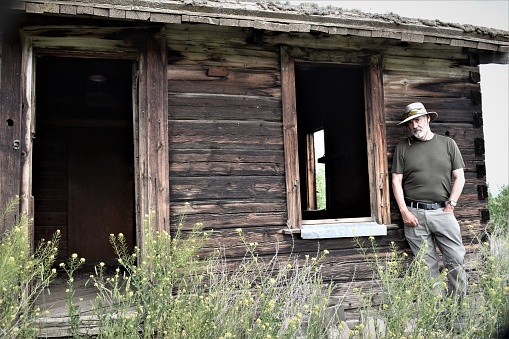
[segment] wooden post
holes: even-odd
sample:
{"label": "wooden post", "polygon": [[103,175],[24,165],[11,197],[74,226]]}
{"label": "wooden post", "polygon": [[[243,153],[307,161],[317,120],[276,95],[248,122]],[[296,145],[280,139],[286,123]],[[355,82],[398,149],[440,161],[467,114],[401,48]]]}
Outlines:
{"label": "wooden post", "polygon": [[281,57],[281,76],[282,98],[283,125],[286,180],[287,203],[288,217],[287,223],[292,228],[300,228],[302,223],[300,189],[298,153],[297,116],[296,108],[295,77],[294,60],[288,54],[283,47],[280,49]]}
{"label": "wooden post", "polygon": [[390,224],[390,198],[387,157],[386,134],[383,93],[383,82],[382,61],[381,56],[374,56],[371,60],[369,67],[366,71],[365,76],[366,129],[367,129],[368,151],[368,159],[370,178],[371,209],[376,222],[380,224]]}
{"label": "wooden post", "polygon": [[169,192],[169,165],[168,142],[168,105],[166,49],[165,28],[161,27],[156,33],[149,32],[146,43],[145,54],[141,61],[140,98],[139,122],[140,156],[139,160],[141,181],[140,181],[142,194],[146,194],[146,199],[140,199],[146,202],[141,204],[141,217],[155,210],[157,214],[156,229],[169,231],[170,219]]}
{"label": "wooden post", "polygon": [[[0,89],[0,166],[1,170],[0,179],[0,209],[4,208],[8,200],[20,195],[20,151],[22,118],[21,117],[20,77],[21,65],[21,43],[17,29],[4,30],[2,41],[2,51]],[[8,220],[0,220],[0,234],[3,234],[12,223]]]}

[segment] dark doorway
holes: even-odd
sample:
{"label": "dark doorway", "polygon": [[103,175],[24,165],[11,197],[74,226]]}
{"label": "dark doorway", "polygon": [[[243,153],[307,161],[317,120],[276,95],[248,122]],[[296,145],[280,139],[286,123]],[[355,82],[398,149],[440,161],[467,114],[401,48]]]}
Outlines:
{"label": "dark doorway", "polygon": [[135,214],[133,117],[132,100],[132,61],[85,58],[70,58],[42,56],[37,59],[36,70],[36,137],[34,141],[33,162],[34,227],[36,244],[42,238],[48,239],[58,228],[62,234],[60,257],[64,258],[74,253],[86,259],[87,263],[112,262],[115,257],[108,235],[122,233],[131,249],[135,241]]}
{"label": "dark doorway", "polygon": [[[297,114],[299,149],[299,167],[300,173],[303,220],[367,217],[371,217],[367,144],[364,89],[364,69],[360,67],[351,67],[323,64],[296,64],[295,71]],[[324,167],[324,188],[318,184],[319,176],[315,176],[322,163]],[[323,134],[322,146],[317,143],[317,131]],[[324,195],[325,203],[320,204],[320,194]],[[320,153],[315,152],[320,148]]]}

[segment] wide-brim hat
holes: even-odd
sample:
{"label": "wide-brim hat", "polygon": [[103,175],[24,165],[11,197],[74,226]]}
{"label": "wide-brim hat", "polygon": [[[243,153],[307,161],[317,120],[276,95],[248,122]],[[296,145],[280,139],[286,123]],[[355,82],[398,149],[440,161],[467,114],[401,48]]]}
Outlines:
{"label": "wide-brim hat", "polygon": [[406,123],[406,122],[423,115],[429,115],[430,117],[430,122],[435,120],[438,116],[439,115],[435,112],[430,112],[426,110],[423,104],[419,102],[415,102],[406,106],[405,111],[405,113],[401,116],[404,120],[399,123],[398,125],[400,125]]}

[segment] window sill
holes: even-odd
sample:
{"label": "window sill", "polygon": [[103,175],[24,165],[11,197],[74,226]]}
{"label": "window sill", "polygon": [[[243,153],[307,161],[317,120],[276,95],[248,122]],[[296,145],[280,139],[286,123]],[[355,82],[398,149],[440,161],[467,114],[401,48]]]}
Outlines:
{"label": "window sill", "polygon": [[304,224],[301,229],[287,229],[283,230],[283,234],[300,234],[303,239],[318,239],[341,238],[369,236],[383,236],[387,235],[387,229],[396,229],[400,226],[393,224],[387,225],[381,224],[371,221],[365,221],[363,222],[354,222],[310,224]]}

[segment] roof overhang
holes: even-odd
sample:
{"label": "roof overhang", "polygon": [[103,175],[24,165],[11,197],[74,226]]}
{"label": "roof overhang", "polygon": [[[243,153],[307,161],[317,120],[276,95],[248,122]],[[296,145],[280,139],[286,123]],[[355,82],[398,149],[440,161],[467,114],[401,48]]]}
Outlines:
{"label": "roof overhang", "polygon": [[13,10],[30,13],[102,18],[171,24],[196,23],[224,26],[247,27],[264,30],[294,33],[309,32],[319,32],[335,35],[344,35],[392,39],[408,42],[441,44],[504,53],[509,53],[509,32],[489,28],[447,23],[436,20],[428,20],[403,18],[393,14],[375,15],[355,11],[347,12],[339,8],[311,6],[294,6],[276,1],[208,0],[78,0],[71,1],[59,0],[13,0],[10,6]]}

